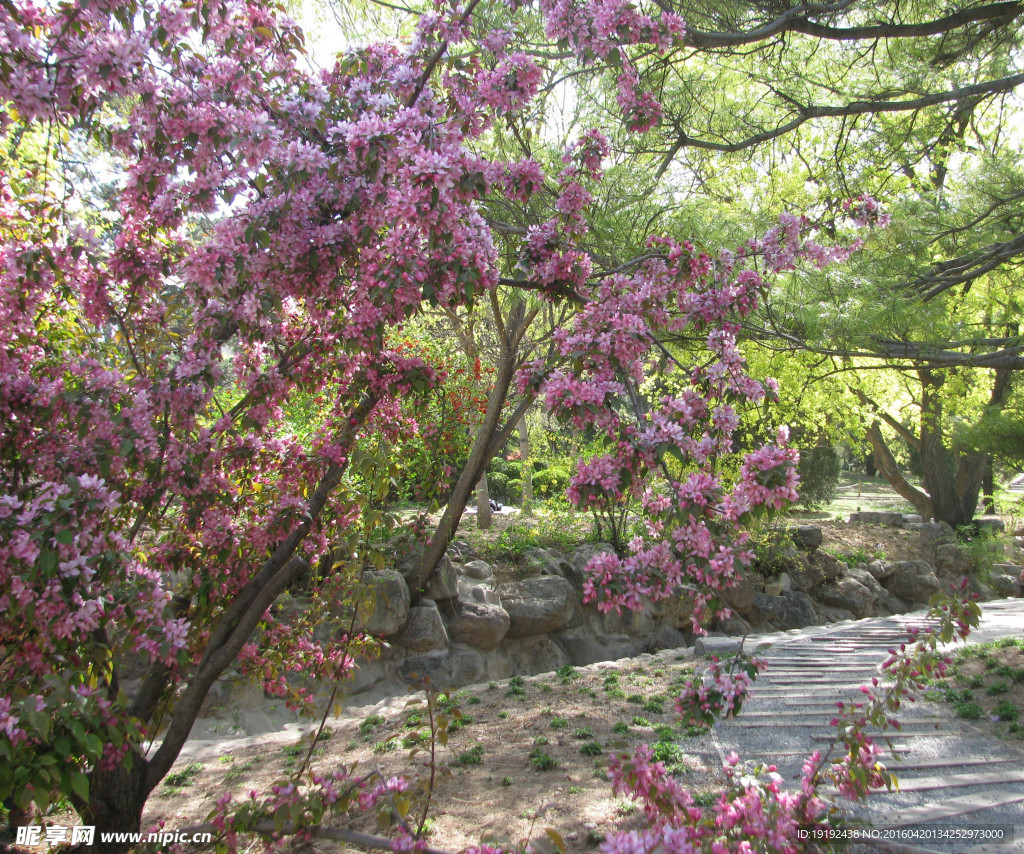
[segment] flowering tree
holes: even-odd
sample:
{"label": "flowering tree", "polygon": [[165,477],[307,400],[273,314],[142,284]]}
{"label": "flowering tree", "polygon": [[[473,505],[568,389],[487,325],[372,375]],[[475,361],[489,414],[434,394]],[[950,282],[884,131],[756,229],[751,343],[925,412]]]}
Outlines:
{"label": "flowering tree", "polygon": [[[583,246],[592,187],[608,149],[604,134],[591,130],[566,148],[560,173],[548,177],[536,162],[487,160],[470,149],[495,123],[528,107],[544,70],[525,53],[509,52],[512,32],[493,30],[471,42],[474,8],[424,15],[411,43],[356,50],[319,74],[303,70],[301,33],[273,5],[236,0],[94,3],[0,6],[0,135],[12,161],[0,179],[0,289],[0,675],[0,797],[44,806],[61,793],[100,831],[137,831],[145,800],[173,764],[212,685],[232,665],[260,675],[266,690],[304,702],[283,671],[337,679],[350,669],[353,637],[315,642],[310,619],[274,612],[273,603],[300,575],[322,599],[334,598],[363,560],[356,531],[364,509],[348,475],[367,435],[398,430],[401,398],[430,388],[435,374],[418,358],[387,349],[385,334],[429,304],[455,309],[502,281],[493,234],[479,206],[486,196],[524,205],[541,187],[554,194],[555,214],[520,237],[517,268],[506,285],[584,304],[574,325],[558,334],[562,373],[535,365],[519,377],[526,400],[543,384],[551,406],[571,421],[593,423],[607,439],[610,452],[577,472],[572,496],[585,506],[641,492],[660,543],[636,542],[628,559],[595,564],[591,591],[607,609],[666,594],[684,577],[698,581],[708,602],[747,559],[732,535],[748,514],[793,498],[792,454],[779,444],[754,453],[729,493],[713,478],[714,459],[729,449],[738,403],[762,400],[772,389],[746,377],[730,316],[750,311],[765,271],[784,271],[802,258],[823,263],[846,254],[809,241],[796,217],[739,252],[711,256],[668,238],[612,276],[598,273]],[[546,1],[538,4],[548,29],[581,63],[613,68],[625,125],[641,132],[658,119],[659,104],[642,86],[629,49],[665,50],[684,35],[677,15],[645,16],[627,3]],[[705,333],[710,359],[691,373],[692,389],[637,421],[621,414],[643,382],[659,331],[685,329]],[[79,190],[62,170],[74,149],[90,141],[109,154],[114,189],[101,198]],[[304,393],[322,396],[314,425],[301,436],[282,428],[282,408]],[[32,133],[47,139],[42,159],[19,157],[19,146]],[[660,466],[668,489],[646,490],[645,478]]]}

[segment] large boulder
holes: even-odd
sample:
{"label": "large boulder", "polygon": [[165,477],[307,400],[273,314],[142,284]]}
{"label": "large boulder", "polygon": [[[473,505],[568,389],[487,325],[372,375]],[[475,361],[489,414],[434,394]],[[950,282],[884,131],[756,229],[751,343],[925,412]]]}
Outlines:
{"label": "large boulder", "polygon": [[602,661],[611,661],[629,657],[635,657],[644,651],[644,640],[624,634],[614,635],[597,635],[585,628],[580,627],[559,632],[552,636],[554,640],[565,652],[570,662],[577,666],[583,666]]}
{"label": "large boulder", "polygon": [[991,534],[1002,533],[1006,530],[1004,522],[999,516],[993,515],[986,515],[975,518],[972,523],[974,528],[980,533],[987,533]]}
{"label": "large boulder", "polygon": [[810,593],[826,581],[825,574],[819,566],[812,564],[810,560],[797,552],[793,548],[793,552],[797,559],[792,561],[787,571],[791,581],[792,586],[805,592]]}
{"label": "large boulder", "polygon": [[800,525],[788,529],[793,543],[796,548],[809,553],[813,553],[823,543],[823,533],[820,527],[812,525]]}
{"label": "large boulder", "polygon": [[814,625],[817,621],[817,616],[812,602],[806,594],[799,591],[792,592],[773,597],[763,593],[756,594],[753,602],[755,613],[760,619],[770,621],[776,628],[785,630]]}
{"label": "large boulder", "polygon": [[883,585],[890,593],[912,604],[927,604],[932,596],[943,588],[929,562],[922,560],[898,561],[894,566],[893,574],[883,581]]}
{"label": "large boulder", "polygon": [[596,554],[614,554],[614,549],[610,544],[604,543],[591,544],[587,543],[576,548],[566,559],[568,567],[565,575],[578,591],[582,591],[586,576],[583,569]]}
{"label": "large boulder", "polygon": [[412,686],[431,690],[448,691],[483,680],[488,676],[484,658],[479,651],[467,649],[452,649],[445,652],[413,657],[403,661],[397,672],[405,682]]}
{"label": "large boulder", "polygon": [[867,569],[859,567],[853,567],[847,570],[846,578],[851,578],[869,590],[871,594],[872,601],[876,603],[882,600],[886,594],[886,590],[879,581]]}
{"label": "large boulder", "polygon": [[938,574],[954,576],[961,576],[969,573],[971,568],[971,561],[969,555],[955,543],[939,543],[934,547],[935,563],[935,568]]}
{"label": "large boulder", "polygon": [[851,514],[848,520],[852,523],[856,523],[894,527],[900,527],[903,522],[903,513],[887,511],[863,511]]}
{"label": "large boulder", "polygon": [[491,566],[487,563],[481,560],[474,560],[466,563],[462,568],[465,575],[471,578],[479,580],[490,580],[493,576],[493,571]]}
{"label": "large boulder", "polygon": [[396,643],[412,651],[421,652],[444,649],[448,644],[448,637],[437,604],[430,600],[421,600],[421,604],[410,608],[408,619],[404,628],[395,638]]}
{"label": "large boulder", "polygon": [[695,608],[694,597],[696,593],[696,588],[686,586],[678,588],[671,596],[654,602],[654,617],[661,622],[675,629],[683,631],[692,631],[692,623],[691,618]]}
{"label": "large boulder", "polygon": [[401,629],[408,617],[411,599],[408,587],[402,575],[396,570],[386,569],[362,572],[362,588],[366,593],[357,604],[356,628],[372,635],[385,637],[393,635]]}
{"label": "large boulder", "polygon": [[880,560],[876,560],[866,565],[867,571],[877,580],[881,581],[891,576],[895,568],[895,564],[889,561]]}
{"label": "large boulder", "polygon": [[502,601],[511,621],[507,637],[520,638],[545,634],[568,627],[574,615],[576,602],[576,591],[570,582],[558,576],[542,576],[525,580],[502,591]]}
{"label": "large boulder", "polygon": [[437,566],[424,587],[424,597],[439,602],[449,601],[458,598],[458,575],[454,566],[446,554]]}
{"label": "large boulder", "polygon": [[733,611],[742,616],[749,616],[752,612],[756,591],[752,583],[746,578],[742,578],[736,585],[720,591],[720,598]]}
{"label": "large boulder", "polygon": [[816,598],[826,606],[851,612],[858,618],[874,615],[874,597],[869,589],[855,579],[848,577],[844,577],[833,583],[826,584],[816,592]]}
{"label": "large boulder", "polygon": [[993,573],[990,577],[990,583],[994,590],[1002,597],[1020,597],[1022,589],[1020,581],[1018,577],[1013,575],[998,573]]}
{"label": "large boulder", "polygon": [[572,573],[572,567],[561,554],[556,551],[539,547],[535,547],[525,551],[518,565],[528,574],[539,574],[566,577]]}
{"label": "large boulder", "polygon": [[508,632],[511,622],[509,615],[501,605],[477,601],[460,601],[455,606],[454,615],[447,620],[448,637],[453,641],[466,644],[475,648],[486,651],[494,649],[504,638]]}
{"label": "large boulder", "polygon": [[810,559],[811,566],[819,570],[825,581],[835,581],[844,576],[848,568],[847,564],[833,556],[823,552],[817,552]]}
{"label": "large boulder", "polygon": [[487,679],[504,679],[514,675],[528,675],[553,671],[566,664],[571,663],[566,652],[548,636],[537,636],[529,638],[506,640],[499,648],[484,654]]}
{"label": "large boulder", "polygon": [[953,544],[957,542],[956,533],[950,525],[944,521],[923,523],[919,533],[922,549],[926,555],[933,556],[935,547],[941,544]]}

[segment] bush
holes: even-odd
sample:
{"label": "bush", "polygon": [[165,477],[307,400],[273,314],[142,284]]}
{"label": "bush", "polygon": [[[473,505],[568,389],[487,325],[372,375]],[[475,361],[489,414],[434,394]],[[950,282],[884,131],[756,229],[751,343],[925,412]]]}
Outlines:
{"label": "bush", "polygon": [[984,581],[990,576],[993,565],[1000,562],[1004,559],[1004,541],[998,534],[985,530],[979,531],[972,525],[965,525],[957,528],[960,549],[967,554],[970,563],[969,574]]}
{"label": "bush", "polygon": [[801,450],[798,471],[800,478],[799,492],[800,496],[799,503],[808,507],[816,507],[830,503],[835,497],[841,471],[841,459],[833,445],[818,445],[810,448]]}
{"label": "bush", "polygon": [[534,494],[539,497],[548,498],[563,494],[569,485],[569,474],[564,468],[552,467],[534,472],[533,481]]}
{"label": "bush", "polygon": [[490,497],[506,501],[508,501],[508,489],[509,479],[508,475],[501,472],[494,472],[487,475],[488,492]]}

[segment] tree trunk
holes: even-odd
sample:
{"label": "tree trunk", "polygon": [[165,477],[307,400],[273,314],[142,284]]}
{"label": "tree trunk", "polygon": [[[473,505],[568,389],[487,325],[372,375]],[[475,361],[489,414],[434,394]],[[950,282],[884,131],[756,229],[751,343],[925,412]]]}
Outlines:
{"label": "tree trunk", "polygon": [[912,504],[917,512],[926,520],[933,516],[933,508],[930,496],[915,487],[904,478],[883,437],[879,421],[875,421],[866,431],[866,436],[872,448],[872,457],[876,465],[896,492]]}
{"label": "tree trunk", "polygon": [[71,854],[90,854],[97,851],[112,854],[125,854],[134,847],[133,843],[101,842],[101,833],[138,833],[141,829],[141,817],[149,792],[145,782],[148,763],[139,750],[134,750],[130,767],[119,766],[111,771],[94,770],[89,776],[89,801],[87,805],[75,803],[84,826],[93,826],[95,835],[92,845],[77,844],[70,849]]}
{"label": "tree trunk", "polygon": [[874,477],[877,475],[878,471],[875,464],[873,454],[870,453],[865,456],[864,464],[865,474],[870,477]]}
{"label": "tree trunk", "polygon": [[526,413],[518,422],[521,475],[522,507],[525,513],[530,514],[533,499],[532,478],[532,467],[530,463],[530,443],[528,430],[526,422]]}
{"label": "tree trunk", "polygon": [[421,560],[416,578],[409,581],[410,592],[416,597],[440,561],[453,537],[476,485],[484,474],[487,464],[511,432],[513,421],[506,425],[506,429],[499,431],[501,413],[505,403],[514,373],[514,361],[502,359],[499,363],[485,415],[463,470],[452,489],[448,503]]}
{"label": "tree trunk", "polygon": [[994,497],[995,485],[993,471],[993,461],[991,456],[988,456],[985,467],[982,484],[983,500],[983,508],[985,513],[993,515],[996,511]]}
{"label": "tree trunk", "polygon": [[477,482],[476,491],[477,515],[477,527],[481,530],[490,530],[492,523],[492,517],[486,476],[486,472]]}

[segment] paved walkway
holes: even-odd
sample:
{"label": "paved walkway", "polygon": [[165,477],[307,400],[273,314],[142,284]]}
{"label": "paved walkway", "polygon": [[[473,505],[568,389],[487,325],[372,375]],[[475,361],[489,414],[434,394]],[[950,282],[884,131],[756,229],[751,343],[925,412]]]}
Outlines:
{"label": "paved walkway", "polygon": [[[899,779],[899,792],[873,794],[866,803],[852,805],[850,816],[879,842],[857,847],[861,851],[934,851],[976,854],[1024,852],[1024,749],[985,736],[954,715],[949,704],[918,701],[900,710],[901,731],[895,732],[885,744],[885,764]],[[907,627],[922,625],[923,613],[810,629],[791,639],[774,642],[765,655],[771,668],[758,679],[740,717],[715,727],[715,745],[723,755],[734,749],[742,758],[757,758],[774,763],[788,781],[799,780],[803,758],[816,749],[826,750],[833,734],[829,725],[837,700],[861,695],[857,688],[875,676],[890,647],[907,639]],[[970,637],[971,642],[983,642],[1006,636],[1024,637],[1024,600],[1005,600],[984,604],[981,628]],[[990,837],[1003,832],[1003,843],[994,844]]]}

